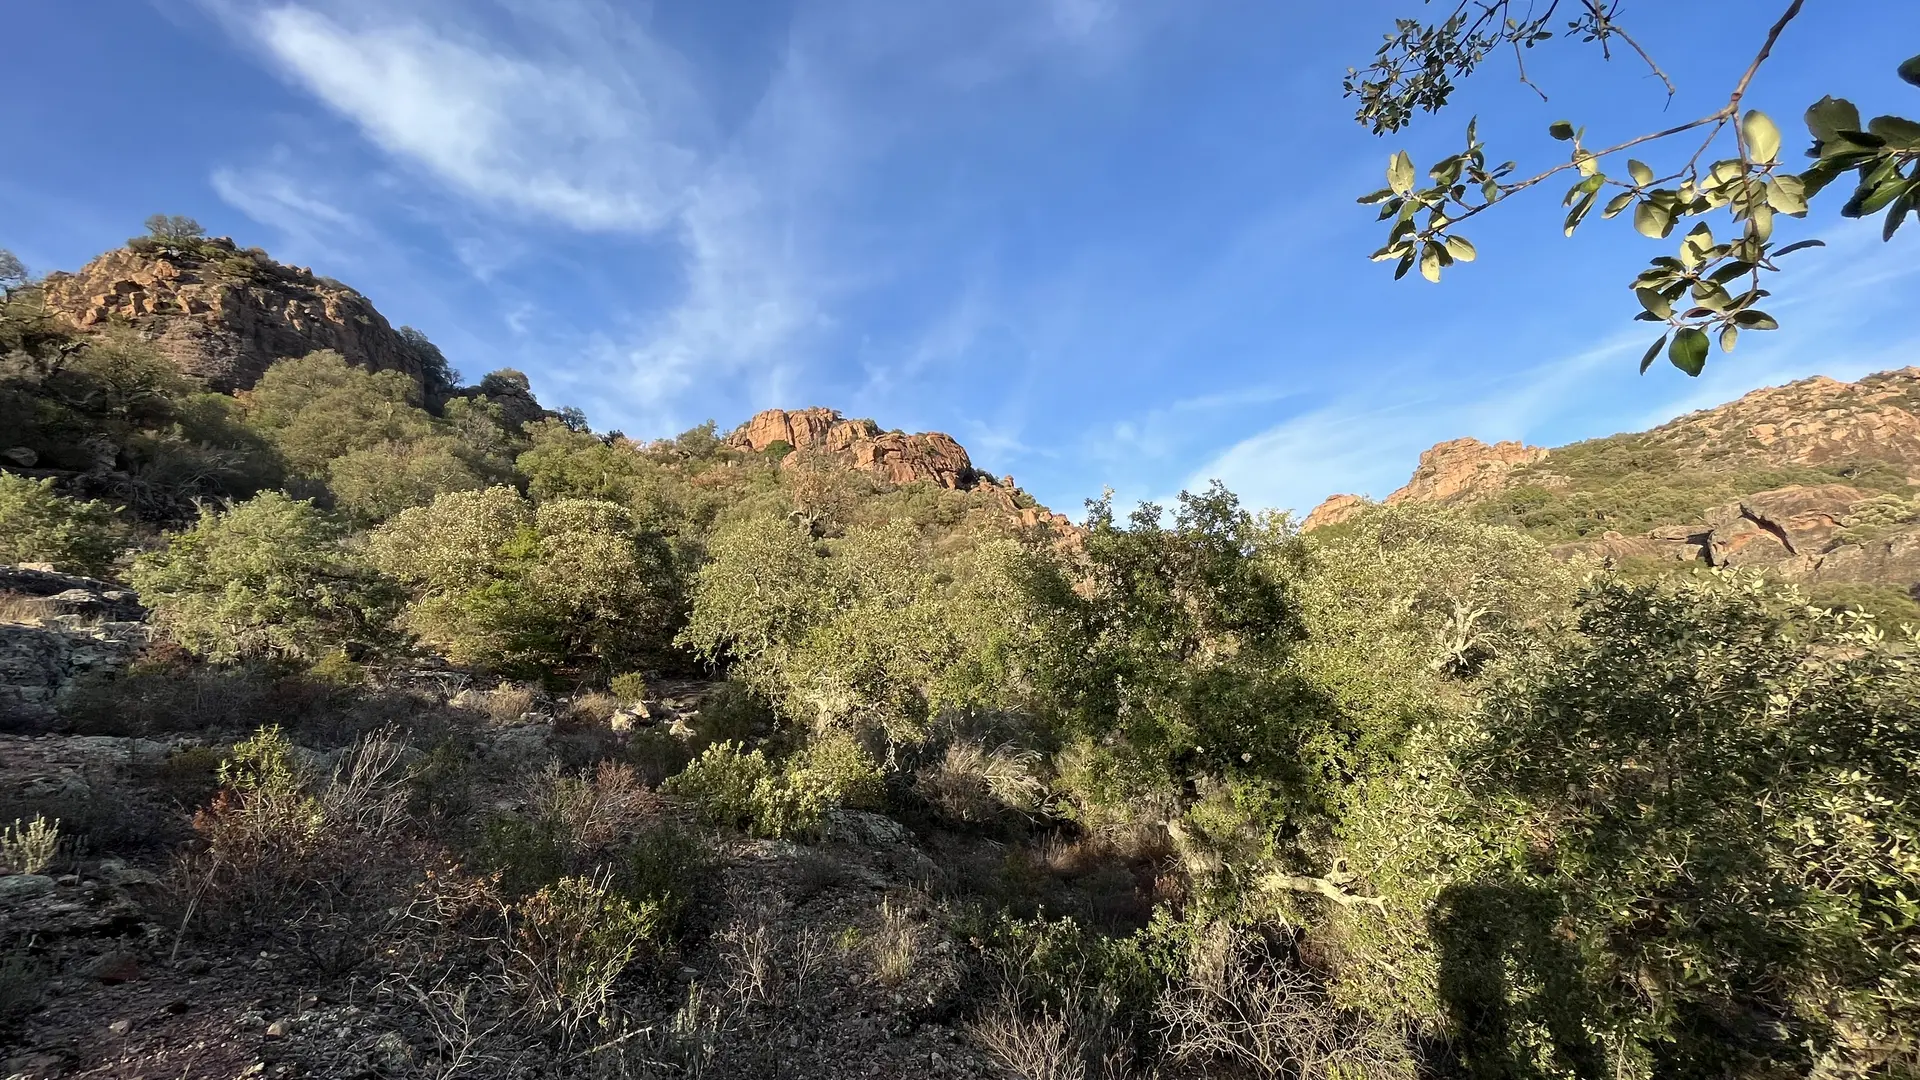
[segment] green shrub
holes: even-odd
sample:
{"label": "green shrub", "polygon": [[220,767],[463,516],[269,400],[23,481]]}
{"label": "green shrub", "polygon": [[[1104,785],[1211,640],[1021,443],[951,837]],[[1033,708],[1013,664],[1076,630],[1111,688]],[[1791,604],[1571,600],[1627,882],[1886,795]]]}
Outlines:
{"label": "green shrub", "polygon": [[686,934],[695,919],[715,871],[715,856],[701,835],[671,821],[659,821],[636,830],[628,844],[624,860],[616,868],[616,883],[621,894],[638,903],[649,905],[658,912],[661,929],[676,937]]}
{"label": "green shrub", "polygon": [[501,813],[485,820],[476,856],[480,865],[500,873],[502,886],[510,895],[523,896],[556,882],[572,868],[574,862],[571,849],[557,821]]}
{"label": "green shrub", "polygon": [[606,881],[570,876],[543,888],[514,908],[514,963],[510,969],[533,1011],[570,1032],[601,1014],[612,996],[614,985],[647,943],[659,939],[663,925],[660,913],[651,903],[633,903],[613,893]]}
{"label": "green shrub", "polygon": [[46,562],[63,572],[92,575],[105,573],[126,543],[125,533],[113,509],[99,502],[68,499],[55,493],[53,479],[36,481],[0,471],[0,563]]}
{"label": "green shrub", "polygon": [[214,661],[230,662],[254,656],[316,661],[336,649],[385,644],[398,597],[395,587],[342,545],[343,527],[311,504],[269,491],[223,511],[207,508],[192,528],[168,535],[165,548],[136,560],[129,580],[154,612],[154,621],[184,646]]}
{"label": "green shrub", "polygon": [[611,692],[623,705],[631,707],[642,703],[647,695],[647,683],[645,677],[639,673],[628,672],[614,676],[611,680],[609,686]]}
{"label": "green shrub", "polygon": [[807,806],[821,808],[843,806],[862,809],[878,809],[885,803],[885,785],[881,767],[850,733],[834,731],[815,738],[789,762],[785,772],[785,782]]}
{"label": "green shrub", "polygon": [[774,780],[775,772],[760,750],[745,752],[736,742],[721,742],[710,746],[681,772],[662,785],[663,792],[695,801],[702,818],[710,824],[733,828],[751,828],[758,819],[760,810],[759,791]]}
{"label": "green shrub", "polygon": [[622,668],[655,655],[671,634],[676,584],[667,551],[657,538],[639,529],[629,513],[612,502],[564,498],[535,506],[509,487],[441,494],[428,506],[405,510],[374,532],[369,549],[374,564],[413,587],[416,598],[404,617],[408,630],[455,661],[506,670],[546,673],[557,667],[588,664]]}

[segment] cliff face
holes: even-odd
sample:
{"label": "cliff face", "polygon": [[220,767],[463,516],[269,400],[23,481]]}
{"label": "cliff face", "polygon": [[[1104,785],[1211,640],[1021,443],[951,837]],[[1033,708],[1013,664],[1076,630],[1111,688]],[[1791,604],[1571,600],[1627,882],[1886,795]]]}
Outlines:
{"label": "cliff face", "polygon": [[[1438,444],[1422,455],[1411,481],[1384,501],[1452,504],[1541,534],[1562,533],[1553,550],[1564,556],[1586,555],[1614,562],[1633,559],[1766,569],[1780,577],[1812,583],[1867,583],[1920,596],[1920,368],[1908,367],[1846,383],[1822,376],[1752,392],[1729,404],[1685,415],[1650,431],[1545,450],[1508,442],[1491,446],[1469,438]],[[1309,531],[1346,521],[1370,505],[1354,495],[1336,495],[1317,507],[1302,526]],[[1536,509],[1563,496],[1561,517],[1540,516]],[[1612,518],[1640,523],[1635,529],[1608,527]],[[1676,514],[1689,497],[1698,497],[1697,510]]]}
{"label": "cliff face", "polygon": [[[1437,444],[1422,453],[1411,480],[1383,501],[1390,505],[1408,502],[1463,503],[1485,498],[1504,489],[1515,467],[1535,464],[1547,456],[1548,451],[1509,440],[1490,445],[1470,436]],[[1356,495],[1342,494],[1329,497],[1313,510],[1303,522],[1302,529],[1310,530],[1347,521],[1371,504]]]}
{"label": "cliff face", "polygon": [[815,407],[797,410],[768,409],[756,414],[726,437],[726,444],[734,449],[761,452],[779,444],[828,454],[884,483],[896,486],[925,481],[950,490],[983,492],[993,497],[1003,510],[1026,527],[1046,523],[1065,535],[1076,535],[1068,517],[1038,505],[1020,491],[1011,475],[997,479],[974,467],[965,448],[950,436],[939,432],[912,434],[884,431],[871,419],[846,419],[837,410]]}
{"label": "cliff face", "polygon": [[964,490],[995,485],[991,478],[975,470],[965,449],[954,438],[942,433],[908,434],[882,431],[872,419],[844,419],[837,410],[816,407],[792,411],[772,409],[758,413],[727,437],[729,447],[759,452],[782,442],[796,449],[818,449],[843,458],[853,467],[895,486],[927,480],[947,489]]}
{"label": "cliff face", "polygon": [[76,272],[49,274],[44,285],[47,310],[83,331],[123,322],[151,341],[185,373],[224,393],[250,388],[273,361],[325,349],[337,351],[353,363],[375,370],[399,370],[418,380],[423,376],[419,357],[365,297],[344,285],[314,276],[310,270],[280,265],[260,252],[237,249],[230,239],[214,239],[173,247],[145,238],[96,258]]}

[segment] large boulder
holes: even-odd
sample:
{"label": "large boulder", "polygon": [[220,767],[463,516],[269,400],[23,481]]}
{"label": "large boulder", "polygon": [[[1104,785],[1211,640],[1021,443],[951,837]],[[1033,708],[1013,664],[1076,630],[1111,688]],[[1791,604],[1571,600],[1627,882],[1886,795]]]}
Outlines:
{"label": "large boulder", "polygon": [[[1867,492],[1844,484],[1798,485],[1755,493],[1708,513],[1708,559],[1716,566],[1767,566],[1792,571],[1813,566],[1813,560],[1836,546],[1834,536],[1853,506],[1869,497]],[[1800,566],[1782,567],[1791,561]]]}

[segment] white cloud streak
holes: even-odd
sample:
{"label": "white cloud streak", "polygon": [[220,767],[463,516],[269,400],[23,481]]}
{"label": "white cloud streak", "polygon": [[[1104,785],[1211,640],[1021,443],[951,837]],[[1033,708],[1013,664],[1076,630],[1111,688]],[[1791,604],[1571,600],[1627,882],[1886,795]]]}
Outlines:
{"label": "white cloud streak", "polygon": [[254,13],[243,24],[277,69],[356,125],[371,142],[470,197],[593,231],[657,229],[672,221],[687,201],[702,166],[695,133],[698,102],[673,55],[641,34],[631,39],[641,48],[627,69],[613,73],[519,57],[489,42],[459,40],[440,29],[387,14],[337,17],[307,6],[289,4]]}

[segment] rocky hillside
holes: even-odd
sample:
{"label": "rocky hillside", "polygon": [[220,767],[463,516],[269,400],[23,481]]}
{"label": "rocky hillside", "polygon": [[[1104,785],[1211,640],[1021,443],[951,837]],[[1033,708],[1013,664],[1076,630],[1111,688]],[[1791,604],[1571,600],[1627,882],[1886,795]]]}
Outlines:
{"label": "rocky hillside", "polygon": [[1018,488],[1011,474],[998,479],[974,467],[966,449],[949,435],[937,432],[909,434],[899,431],[884,431],[873,419],[847,419],[837,410],[819,407],[796,410],[770,409],[757,413],[728,436],[725,443],[733,449],[784,454],[798,449],[823,453],[886,484],[897,486],[927,481],[947,490],[988,492],[996,496],[1007,512],[1018,515],[1026,526],[1042,521],[1068,527],[1068,518],[1039,506]]}
{"label": "rocky hillside", "polygon": [[[1822,376],[1755,391],[1727,405],[1689,414],[1647,432],[1620,435],[1549,449],[1463,438],[1436,445],[1422,455],[1410,482],[1385,498],[1387,504],[1434,503],[1467,507],[1484,519],[1520,527],[1569,555],[1584,553],[1615,561],[1649,560],[1759,567],[1814,585],[1858,584],[1911,594],[1920,580],[1920,506],[1910,501],[1920,483],[1920,368],[1908,367],[1846,383]],[[1369,505],[1357,496],[1337,495],[1318,506],[1304,524],[1310,530],[1339,524]]]}
{"label": "rocky hillside", "polygon": [[373,370],[399,370],[421,379],[424,360],[363,295],[333,280],[315,276],[310,269],[280,265],[258,249],[240,249],[229,239],[217,238],[172,244],[144,237],[95,258],[75,273],[54,272],[45,279],[44,298],[48,311],[76,328],[89,331],[124,324],[150,340],[184,372],[226,392],[250,387],[274,361],[323,349],[335,350],[351,362]]}

